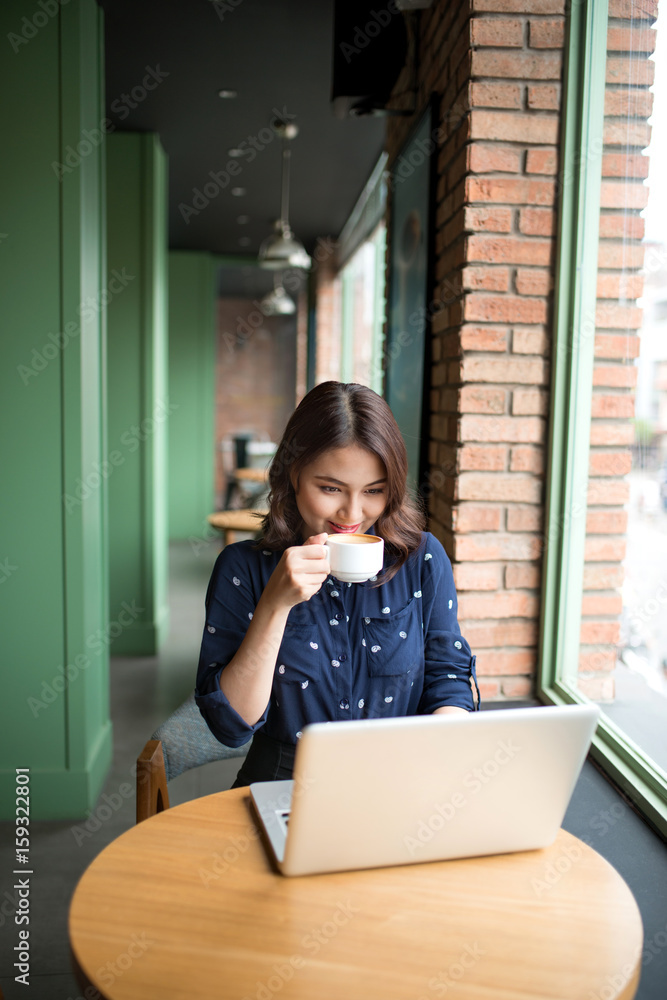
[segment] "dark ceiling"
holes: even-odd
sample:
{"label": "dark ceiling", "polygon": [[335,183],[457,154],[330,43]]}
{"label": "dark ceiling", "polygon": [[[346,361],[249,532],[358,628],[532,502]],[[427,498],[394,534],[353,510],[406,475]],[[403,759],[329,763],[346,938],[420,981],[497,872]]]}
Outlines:
{"label": "dark ceiling", "polygon": [[[335,119],[330,107],[333,0],[132,0],[98,0],[105,11],[107,113],[117,129],[157,132],[169,159],[169,244],[172,249],[194,249],[229,255],[255,255],[279,214],[281,146],[269,128],[276,111],[293,117],[300,131],[293,143],[289,220],[295,233],[311,252],[317,235],[338,236],[382,150],[385,125],[378,117]],[[217,94],[223,88],[237,91],[238,98],[223,100]],[[237,147],[245,152],[234,161],[226,150]],[[238,173],[224,181],[231,161]],[[231,188],[244,188],[245,194],[233,197]],[[146,75],[153,90],[142,87]],[[193,206],[196,188],[202,193]]]}

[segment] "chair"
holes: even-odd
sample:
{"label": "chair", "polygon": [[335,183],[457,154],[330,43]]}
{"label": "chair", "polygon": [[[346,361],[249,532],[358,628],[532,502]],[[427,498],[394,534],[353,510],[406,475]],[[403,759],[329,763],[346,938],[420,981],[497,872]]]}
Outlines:
{"label": "chair", "polygon": [[228,747],[218,741],[209,730],[195,702],[193,692],[153,734],[137,758],[136,785],[136,823],[140,822],[170,807],[167,782],[186,771],[212,761],[245,756],[250,746],[251,741],[239,747]]}

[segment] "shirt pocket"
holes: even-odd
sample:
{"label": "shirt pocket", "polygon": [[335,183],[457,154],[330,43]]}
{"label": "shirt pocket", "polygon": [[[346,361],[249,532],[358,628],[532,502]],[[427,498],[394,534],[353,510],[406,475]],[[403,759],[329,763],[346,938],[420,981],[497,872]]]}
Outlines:
{"label": "shirt pocket", "polygon": [[413,673],[423,665],[423,632],[421,618],[421,604],[416,598],[412,598],[405,607],[395,613],[374,617],[363,617],[362,622],[363,642],[365,646],[367,668],[369,677],[399,677]]}
{"label": "shirt pocket", "polygon": [[278,655],[274,676],[274,688],[280,689],[283,685],[298,685],[304,690],[312,683],[317,681],[321,671],[322,656],[317,627],[313,622],[288,621]]}

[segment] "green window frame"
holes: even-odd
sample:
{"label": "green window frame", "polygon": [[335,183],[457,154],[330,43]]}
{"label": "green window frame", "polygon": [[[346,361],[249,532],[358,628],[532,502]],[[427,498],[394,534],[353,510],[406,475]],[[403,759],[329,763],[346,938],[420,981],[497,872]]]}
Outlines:
{"label": "green window frame", "polygon": [[[551,397],[541,623],[537,692],[542,701],[554,704],[569,704],[586,700],[576,687],[583,588],[584,552],[594,354],[594,327],[598,250],[608,12],[607,0],[585,0],[570,7],[563,99],[564,114],[561,132],[560,205],[556,274]],[[591,748],[593,757],[663,836],[667,836],[667,780],[643,750],[603,713]]]}

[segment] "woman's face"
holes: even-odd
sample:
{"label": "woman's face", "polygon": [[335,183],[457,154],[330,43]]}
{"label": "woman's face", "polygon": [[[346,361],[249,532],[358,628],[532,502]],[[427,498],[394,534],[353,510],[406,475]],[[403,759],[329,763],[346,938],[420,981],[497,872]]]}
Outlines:
{"label": "woman's face", "polygon": [[303,520],[302,533],[303,540],[318,533],[366,532],[383,512],[387,504],[387,476],[384,464],[377,456],[358,445],[351,445],[326,451],[303,469],[299,478],[299,487],[296,496],[297,506]]}

